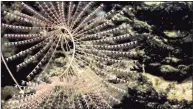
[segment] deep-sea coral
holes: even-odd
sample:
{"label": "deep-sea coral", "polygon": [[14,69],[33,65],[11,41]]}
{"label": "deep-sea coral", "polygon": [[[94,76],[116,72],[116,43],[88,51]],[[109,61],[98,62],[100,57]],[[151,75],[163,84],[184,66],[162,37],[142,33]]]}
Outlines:
{"label": "deep-sea coral", "polygon": [[[124,13],[125,8],[117,9],[115,5],[111,10],[104,10],[105,7],[102,3],[101,5],[94,2],[25,2],[20,2],[16,5],[20,8],[14,10],[2,9],[4,19],[11,19],[10,21],[2,20],[2,28],[4,28],[3,37],[10,40],[2,44],[3,47],[16,47],[17,49],[12,56],[3,55],[2,58],[10,74],[16,83],[16,87],[20,89],[21,95],[16,95],[8,101],[4,107],[11,109],[21,109],[58,108],[56,109],[73,108],[79,109],[84,108],[94,108],[103,109],[112,108],[112,104],[119,103],[120,95],[126,94],[127,92],[123,87],[114,85],[112,81],[123,84],[128,83],[127,79],[118,77],[117,74],[122,73],[128,75],[129,78],[135,78],[140,74],[133,70],[138,62],[135,60],[129,60],[134,56],[129,50],[138,45],[138,43],[134,32],[127,32],[132,27],[128,24],[122,24],[120,23],[114,24],[120,15]],[[32,69],[27,75],[28,81],[22,81],[23,86],[19,85],[12,73],[17,73],[12,71],[7,64],[16,60],[20,63],[12,65],[16,67],[18,72],[26,68]],[[53,61],[57,52],[64,54],[63,58],[60,61],[65,64],[60,67],[61,69],[55,73],[46,70],[52,65],[50,65]]]}

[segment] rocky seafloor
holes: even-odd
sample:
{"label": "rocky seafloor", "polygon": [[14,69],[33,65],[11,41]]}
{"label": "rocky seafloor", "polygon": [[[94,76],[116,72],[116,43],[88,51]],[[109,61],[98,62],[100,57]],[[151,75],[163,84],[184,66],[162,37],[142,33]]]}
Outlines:
{"label": "rocky seafloor", "polygon": [[[132,78],[132,79],[127,76],[123,75],[118,75],[123,78],[127,78],[131,83],[127,85],[128,87],[128,94],[121,99],[122,103],[114,106],[115,109],[181,109],[189,109],[193,108],[192,99],[192,80],[193,58],[192,54],[193,34],[193,2],[112,2],[112,4],[115,4],[120,7],[127,6],[127,11],[122,15],[117,18],[117,21],[123,23],[129,23],[133,28],[127,31],[134,31],[138,33],[142,36],[153,36],[150,40],[142,41],[139,47],[132,49],[132,53],[138,57],[136,59],[140,61],[141,68],[137,69],[140,75],[135,75],[141,77]],[[2,69],[2,79],[1,102],[2,104],[8,100],[13,94],[18,93],[14,87],[11,79],[4,69]],[[50,72],[57,72],[63,62],[60,56],[56,56],[56,57],[53,63],[53,67]],[[102,2],[108,5],[110,2]],[[57,54],[61,55],[60,53]]]}

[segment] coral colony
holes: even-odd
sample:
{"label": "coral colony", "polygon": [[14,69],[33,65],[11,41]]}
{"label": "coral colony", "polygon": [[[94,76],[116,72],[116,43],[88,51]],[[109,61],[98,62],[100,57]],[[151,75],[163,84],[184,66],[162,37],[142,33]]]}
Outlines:
{"label": "coral colony", "polygon": [[[112,25],[117,16],[124,13],[124,8],[117,11],[115,9],[116,7],[105,13],[102,11],[105,6],[103,4],[96,6],[95,2],[80,2],[76,3],[68,2],[36,2],[36,6],[40,11],[36,10],[26,3],[22,2],[18,5],[22,6],[22,11],[14,10],[10,11],[4,10],[3,13],[9,18],[13,18],[19,23],[13,24],[2,23],[2,27],[9,30],[18,31],[13,33],[5,33],[4,37],[8,39],[15,39],[15,42],[7,42],[3,44],[6,46],[29,46],[24,50],[22,50],[15,54],[5,58],[5,62],[13,61],[18,58],[26,58],[16,66],[18,70],[22,69],[37,60],[36,64],[32,71],[27,75],[28,81],[33,78],[37,78],[38,82],[27,81],[23,81],[24,86],[16,85],[21,91],[21,95],[16,95],[8,101],[9,108],[35,109],[36,108],[68,108],[81,108],[85,107],[90,108],[111,108],[112,103],[120,103],[120,100],[109,93],[108,90],[112,90],[118,93],[127,94],[126,90],[115,86],[108,80],[112,80],[121,83],[127,83],[128,81],[120,78],[111,72],[114,72],[132,74],[136,72],[132,70],[132,66],[128,69],[114,67],[113,65],[118,63],[127,64],[132,62],[137,63],[137,61],[127,59],[132,56],[131,53],[127,51],[137,45],[137,40],[129,40],[133,37],[131,33],[127,33],[127,28],[131,28],[129,24],[117,25]],[[66,63],[57,74],[52,74],[45,71],[49,66],[55,55],[58,51],[64,54]],[[25,90],[36,90],[33,93],[27,94]],[[125,39],[129,41],[125,43],[115,43]],[[45,78],[50,81],[48,84],[44,80]],[[26,24],[31,24],[32,26],[24,25]],[[27,14],[28,13],[32,14],[32,16]]]}

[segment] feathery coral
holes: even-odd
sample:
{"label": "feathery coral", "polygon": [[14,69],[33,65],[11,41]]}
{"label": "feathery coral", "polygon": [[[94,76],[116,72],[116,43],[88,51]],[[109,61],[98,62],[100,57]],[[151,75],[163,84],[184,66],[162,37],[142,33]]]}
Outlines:
{"label": "feathery coral", "polygon": [[[3,10],[3,15],[9,18],[13,18],[15,23],[2,23],[2,27],[9,31],[3,36],[11,41],[6,43],[2,46],[20,47],[23,46],[28,47],[8,57],[5,56],[5,64],[21,58],[22,62],[16,65],[18,71],[31,64],[35,65],[31,72],[26,76],[30,80],[36,78],[39,82],[27,82],[23,81],[24,86],[17,85],[24,93],[16,96],[9,100],[7,105],[9,109],[18,109],[55,108],[59,109],[70,108],[74,108],[79,109],[84,107],[87,108],[111,108],[112,104],[116,103],[120,103],[119,98],[116,94],[112,95],[108,90],[112,90],[117,93],[126,94],[126,90],[117,86],[110,82],[110,79],[123,84],[128,82],[126,79],[120,78],[112,72],[125,73],[131,76],[136,73],[133,69],[135,66],[130,65],[130,68],[120,68],[113,66],[116,64],[122,64],[139,63],[134,60],[129,60],[129,58],[133,57],[132,53],[128,51],[138,45],[138,41],[131,39],[136,35],[133,33],[128,33],[127,29],[131,28],[130,24],[113,25],[113,23],[120,14],[124,14],[124,8],[117,11],[114,6],[111,11],[105,12],[102,10],[106,7],[103,4],[99,5],[94,2],[36,2],[35,6],[27,2],[22,2],[18,4],[21,6],[21,10]],[[66,63],[59,72],[57,72],[54,76],[46,71],[49,67],[52,60],[54,60],[55,54],[59,51],[66,55],[64,59]],[[25,90],[31,90],[30,94]],[[50,82],[45,82],[45,78],[49,81]],[[127,40],[127,42],[123,42],[123,40]],[[100,12],[103,14],[98,14]]]}

